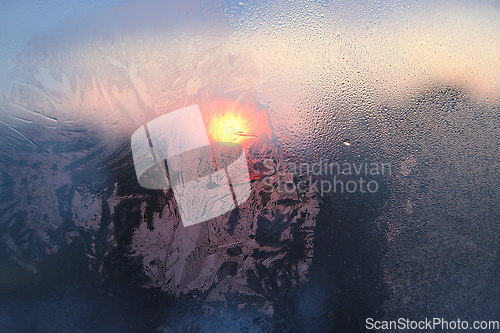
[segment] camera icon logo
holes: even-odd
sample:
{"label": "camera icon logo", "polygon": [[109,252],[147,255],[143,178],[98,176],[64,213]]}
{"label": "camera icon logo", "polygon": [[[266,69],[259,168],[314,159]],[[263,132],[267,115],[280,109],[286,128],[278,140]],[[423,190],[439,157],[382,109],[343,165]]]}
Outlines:
{"label": "camera icon logo", "polygon": [[245,154],[241,145],[231,142],[215,142],[211,146],[198,105],[193,105],[164,115],[150,121],[145,125],[136,130],[132,135],[131,142],[134,165],[138,181],[141,186],[151,189],[167,189],[172,188],[182,221],[185,227],[203,222],[224,214],[245,202],[250,195],[251,190],[249,173]]}

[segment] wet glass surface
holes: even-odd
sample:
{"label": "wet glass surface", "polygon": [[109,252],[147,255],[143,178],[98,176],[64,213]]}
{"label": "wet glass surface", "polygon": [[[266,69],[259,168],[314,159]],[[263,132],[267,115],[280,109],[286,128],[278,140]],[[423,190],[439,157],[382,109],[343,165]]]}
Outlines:
{"label": "wet glass surface", "polygon": [[498,321],[500,291],[499,230],[500,27],[499,1],[433,2],[387,1],[352,2],[342,1],[199,1],[183,3],[155,1],[7,2],[0,5],[0,275],[0,332],[396,332],[382,327],[384,321],[442,319],[449,321]]}

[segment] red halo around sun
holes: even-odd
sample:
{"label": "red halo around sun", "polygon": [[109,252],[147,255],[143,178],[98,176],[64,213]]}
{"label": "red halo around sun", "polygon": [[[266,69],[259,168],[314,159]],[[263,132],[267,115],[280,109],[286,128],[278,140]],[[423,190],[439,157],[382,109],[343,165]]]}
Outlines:
{"label": "red halo around sun", "polygon": [[218,99],[200,103],[200,109],[205,120],[205,124],[210,141],[215,142],[233,142],[238,143],[245,147],[263,136],[272,137],[271,127],[268,113],[265,108],[259,109],[255,101],[242,102],[240,101],[234,101],[227,99]]}

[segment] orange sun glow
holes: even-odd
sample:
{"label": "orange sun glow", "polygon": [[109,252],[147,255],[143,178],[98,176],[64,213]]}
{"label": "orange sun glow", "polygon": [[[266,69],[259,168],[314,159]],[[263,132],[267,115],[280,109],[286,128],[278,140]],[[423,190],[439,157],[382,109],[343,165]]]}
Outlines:
{"label": "orange sun glow", "polygon": [[224,114],[213,119],[210,128],[210,133],[214,141],[219,142],[238,142],[242,140],[247,136],[250,129],[250,125],[249,121],[240,115],[228,113],[229,114]]}

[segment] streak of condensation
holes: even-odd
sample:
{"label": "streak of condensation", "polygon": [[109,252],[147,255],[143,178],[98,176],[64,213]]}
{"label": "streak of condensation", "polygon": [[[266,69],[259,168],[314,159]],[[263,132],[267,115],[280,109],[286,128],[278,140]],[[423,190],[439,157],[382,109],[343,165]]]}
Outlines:
{"label": "streak of condensation", "polygon": [[429,2],[393,1],[386,2],[374,1],[360,3],[333,1],[328,3],[304,1],[294,2],[278,1],[262,2],[236,9],[231,19],[237,30],[230,47],[235,50],[248,50],[259,74],[255,86],[260,98],[272,104],[271,120],[277,135],[284,140],[286,148],[313,147],[317,154],[327,141],[340,146],[348,131],[355,131],[362,119],[377,118],[376,109],[382,105],[386,107],[405,107],[407,102],[423,91],[440,84],[459,87],[478,103],[497,104],[500,98],[500,51],[500,12],[493,4],[449,1]]}
{"label": "streak of condensation", "polygon": [[[122,134],[131,134],[137,127],[159,115],[192,104],[216,91],[226,93],[234,90],[257,96],[264,103],[270,102],[278,114],[271,119],[293,119],[292,124],[309,115],[296,113],[296,102],[318,97],[318,92],[329,88],[329,93],[354,106],[392,102],[396,104],[406,100],[425,85],[443,82],[462,86],[472,92],[472,96],[482,102],[496,102],[500,96],[500,42],[500,12],[491,4],[452,2],[424,3],[414,4],[401,2],[384,4],[374,0],[358,7],[339,2],[323,3],[273,1],[238,5],[238,9],[226,11],[233,28],[215,32],[204,30],[202,22],[191,31],[176,33],[169,31],[144,32],[140,30],[116,34],[111,38],[88,40],[73,40],[66,45],[52,41],[65,35],[65,29],[58,29],[52,36],[44,37],[34,44],[35,55],[26,66],[34,71],[26,77],[15,77],[16,89],[31,89],[34,97],[48,101],[52,106],[43,109],[40,101],[31,114],[22,110],[33,110],[18,100],[9,99],[9,91],[3,97],[13,108],[6,112],[21,118],[29,118],[41,114],[52,119],[83,119]],[[2,116],[4,122],[11,124],[15,119]],[[194,82],[193,90],[185,91]]]}
{"label": "streak of condensation", "polygon": [[342,93],[342,83],[349,83],[351,89],[347,92],[354,95],[366,92],[366,87],[372,88],[371,99],[398,102],[414,94],[416,90],[430,83],[445,83],[462,86],[472,92],[479,101],[496,101],[500,96],[500,20],[500,10],[489,3],[453,2],[447,1],[412,4],[408,1],[382,5],[380,1],[371,1],[357,7],[348,7],[337,2],[327,5],[305,1],[300,4],[280,1],[274,1],[251,7],[234,23],[238,28],[236,41],[238,46],[252,51],[253,57],[259,69],[262,93],[268,92],[270,99],[275,100],[277,96],[295,94],[299,99],[317,92],[327,75],[332,89]]}

